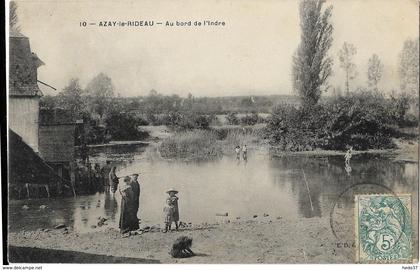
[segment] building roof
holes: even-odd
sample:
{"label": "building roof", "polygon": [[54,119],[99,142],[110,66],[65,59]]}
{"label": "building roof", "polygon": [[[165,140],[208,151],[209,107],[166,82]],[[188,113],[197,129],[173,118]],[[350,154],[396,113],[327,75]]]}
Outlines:
{"label": "building roof", "polygon": [[46,164],[44,160],[34,152],[32,148],[23,141],[22,138],[10,129],[9,130],[9,147],[12,151],[8,151],[9,155],[8,174],[9,183],[18,183],[22,184],[27,183],[31,183],[44,184],[57,182],[62,180],[59,176],[55,174],[52,168]]}
{"label": "building roof", "polygon": [[39,88],[37,82],[37,68],[44,64],[35,53],[31,52],[29,39],[20,33],[16,32],[10,33],[9,42],[9,96],[42,96],[42,93]]}

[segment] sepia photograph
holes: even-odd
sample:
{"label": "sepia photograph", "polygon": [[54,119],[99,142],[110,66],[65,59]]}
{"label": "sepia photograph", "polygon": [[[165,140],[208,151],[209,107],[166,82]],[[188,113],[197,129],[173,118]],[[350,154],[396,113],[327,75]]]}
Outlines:
{"label": "sepia photograph", "polygon": [[104,1],[94,0],[15,0],[6,3],[7,143],[7,179],[2,175],[2,195],[8,203],[3,206],[6,258],[9,265],[62,264],[401,264],[417,266],[419,255],[419,13],[419,2],[415,0],[139,0]]}

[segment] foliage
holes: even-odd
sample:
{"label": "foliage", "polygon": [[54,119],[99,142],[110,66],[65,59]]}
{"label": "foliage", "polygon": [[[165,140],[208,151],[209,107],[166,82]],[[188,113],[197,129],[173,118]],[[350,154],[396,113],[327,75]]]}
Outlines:
{"label": "foliage", "polygon": [[[125,110],[134,112],[139,115],[150,117],[153,115],[157,117],[161,114],[167,114],[171,112],[193,113],[209,115],[212,114],[225,114],[231,111],[242,113],[249,113],[252,111],[256,111],[260,113],[268,113],[273,105],[277,103],[291,103],[295,104],[299,103],[299,98],[291,95],[250,96],[216,97],[195,97],[191,94],[184,98],[177,95],[163,95],[154,90],[146,96],[129,97],[121,98],[114,98],[112,103],[119,102],[124,106]],[[252,101],[252,107],[250,105]]]}
{"label": "foliage", "polygon": [[114,95],[114,87],[111,78],[104,73],[100,73],[90,81],[86,87],[85,92],[88,97],[89,97],[88,101],[91,108],[93,112],[97,113],[102,118],[106,114],[111,103],[111,99]]}
{"label": "foliage", "polygon": [[238,125],[239,123],[239,118],[237,117],[237,113],[233,112],[229,112],[226,117],[227,120],[229,125]]}
{"label": "foliage", "polygon": [[344,42],[342,49],[340,49],[339,54],[340,67],[343,68],[346,74],[346,86],[345,84],[347,96],[349,93],[349,87],[350,89],[349,82],[352,80],[357,76],[356,66],[352,61],[353,56],[357,53],[357,49],[354,45],[350,43]]}
{"label": "foliage", "polygon": [[267,134],[272,145],[286,151],[299,151],[312,150],[317,148],[333,150],[344,150],[350,144],[355,150],[364,150],[372,148],[389,148],[394,147],[391,138],[395,133],[394,124],[388,112],[389,103],[383,96],[367,91],[345,97],[341,97],[313,107],[311,108],[307,107],[297,108],[289,106],[281,106],[274,109],[267,128]]}
{"label": "foliage", "polygon": [[371,58],[369,58],[368,63],[368,70],[367,74],[368,80],[368,84],[373,90],[378,91],[378,83],[382,77],[382,75],[384,67],[380,60],[378,55],[377,54],[373,54]]}
{"label": "foliage", "polygon": [[325,87],[328,79],[331,74],[332,59],[327,55],[328,51],[332,44],[332,34],[333,28],[329,21],[332,13],[332,5],[323,10],[323,5],[326,0],[303,0],[300,4],[299,9],[300,13],[301,41],[298,48],[293,57],[292,70],[292,77],[293,89],[297,92],[301,99],[304,106],[312,106],[318,102],[322,91],[321,87]]}
{"label": "foliage", "polygon": [[144,139],[148,137],[148,133],[139,130],[137,127],[144,124],[144,121],[135,117],[130,114],[116,111],[112,111],[107,116],[105,120],[106,126],[113,140],[140,140]]}
{"label": "foliage", "polygon": [[16,2],[14,1],[10,1],[9,4],[9,31],[12,32],[20,32],[20,27],[18,24],[18,16],[17,11],[18,7]]}
{"label": "foliage", "polygon": [[390,97],[390,100],[388,108],[390,116],[393,122],[397,124],[398,126],[403,127],[416,126],[418,123],[418,119],[417,115],[408,114],[412,100],[412,96],[407,93],[403,93],[397,94],[393,93]]}
{"label": "foliage", "polygon": [[194,129],[208,129],[215,116],[213,115],[196,114],[189,112],[180,112],[175,111],[164,114],[157,115],[152,113],[150,113],[146,116],[149,123],[153,125],[166,125],[175,129],[181,130]]}
{"label": "foliage", "polygon": [[[92,125],[85,129],[84,140],[86,144],[100,144],[107,143],[111,140],[111,136],[110,135],[107,131],[105,127],[96,125]],[[76,145],[79,145],[83,142],[80,140],[76,140]]]}
{"label": "foliage", "polygon": [[177,133],[170,137],[164,140],[159,146],[159,151],[163,158],[176,158],[196,160],[205,160],[217,158],[221,156],[222,151],[220,146],[217,142],[217,135],[214,131],[198,130],[192,131],[185,131]]}
{"label": "foliage", "polygon": [[54,96],[48,95],[44,95],[46,96],[42,96],[40,100],[40,108],[48,111],[52,111],[56,106],[57,108],[57,98]]}
{"label": "foliage", "polygon": [[264,121],[261,117],[260,118],[256,112],[251,113],[253,114],[247,114],[239,120],[242,125],[254,125],[260,122]]}
{"label": "foliage", "polygon": [[[241,146],[245,145],[250,146],[260,146],[263,138],[263,132],[261,127],[256,128],[252,127],[248,127],[246,128],[232,128],[217,130],[219,137],[219,139],[222,139],[221,143],[222,143],[224,151],[229,151],[227,152],[233,153],[233,149],[237,146]],[[221,134],[224,138],[220,138]]]}
{"label": "foliage", "polygon": [[403,48],[400,54],[399,72],[401,89],[402,91],[414,96],[418,96],[419,86],[419,39],[418,38],[414,39],[407,39],[404,43]]}
{"label": "foliage", "polygon": [[85,113],[85,103],[82,94],[83,91],[81,87],[78,79],[72,78],[67,86],[57,95],[57,99],[56,106],[57,106],[65,110],[70,112],[74,120],[80,118],[82,118]]}

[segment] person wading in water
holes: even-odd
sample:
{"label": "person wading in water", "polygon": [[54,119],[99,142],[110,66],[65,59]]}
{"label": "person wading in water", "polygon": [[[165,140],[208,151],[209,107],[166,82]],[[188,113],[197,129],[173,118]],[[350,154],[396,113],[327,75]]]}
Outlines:
{"label": "person wading in water", "polygon": [[239,161],[240,159],[240,155],[241,149],[239,145],[238,144],[235,148],[236,157]]}
{"label": "person wading in water", "polygon": [[247,160],[247,145],[245,144],[242,148],[243,159],[246,160]]}

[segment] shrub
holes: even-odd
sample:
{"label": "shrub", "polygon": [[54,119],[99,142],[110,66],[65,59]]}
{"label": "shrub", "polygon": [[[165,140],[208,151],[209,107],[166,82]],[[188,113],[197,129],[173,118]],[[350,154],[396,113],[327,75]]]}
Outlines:
{"label": "shrub", "polygon": [[401,93],[397,95],[391,95],[389,102],[389,112],[390,116],[397,126],[402,127],[412,127],[418,125],[418,110],[414,113],[410,111],[410,107],[413,106],[418,107],[418,102],[416,105],[416,99],[409,95],[405,93]]}
{"label": "shrub", "polygon": [[106,125],[108,132],[109,130],[110,135],[113,140],[141,140],[146,138],[150,135],[147,132],[138,130],[138,126],[147,123],[143,119],[137,118],[128,113],[118,112],[111,112],[105,120]]}
{"label": "shrub", "polygon": [[254,125],[258,123],[259,121],[259,117],[257,113],[253,112],[253,113],[249,115],[247,114],[239,120],[242,125]]}
{"label": "shrub", "polygon": [[312,107],[300,108],[296,108],[289,106],[282,106],[274,108],[267,127],[267,134],[272,145],[278,147],[282,150],[291,151],[299,151],[312,150],[316,148],[326,149],[343,150],[350,144],[355,150],[364,150],[372,148],[390,148],[394,146],[392,142],[392,137],[395,133],[392,120],[388,113],[387,102],[384,97],[367,92],[362,92],[346,97],[341,97],[328,102],[324,104],[319,104]]}
{"label": "shrub", "polygon": [[232,112],[229,112],[226,117],[226,119],[229,125],[237,125],[239,124],[239,120],[236,113]]}
{"label": "shrub", "polygon": [[153,115],[149,115],[148,118],[152,121],[153,125],[166,125],[175,129],[176,130],[181,130],[204,129],[208,129],[212,120],[213,122],[214,116],[210,115],[197,114],[177,112],[170,112],[160,116]]}

